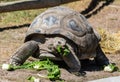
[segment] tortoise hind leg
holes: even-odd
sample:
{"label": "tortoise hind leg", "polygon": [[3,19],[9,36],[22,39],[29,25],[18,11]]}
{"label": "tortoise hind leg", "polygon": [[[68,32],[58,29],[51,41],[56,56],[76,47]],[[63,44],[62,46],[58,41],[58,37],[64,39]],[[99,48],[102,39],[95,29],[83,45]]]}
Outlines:
{"label": "tortoise hind leg", "polygon": [[29,41],[25,43],[19,48],[17,50],[10,59],[9,63],[15,65],[20,65],[24,63],[28,57],[29,57],[35,53],[39,48],[38,43],[34,41]]}
{"label": "tortoise hind leg", "polygon": [[96,51],[96,53],[95,62],[99,65],[108,65],[109,64],[109,60],[108,59],[105,55],[100,46],[99,44]]}

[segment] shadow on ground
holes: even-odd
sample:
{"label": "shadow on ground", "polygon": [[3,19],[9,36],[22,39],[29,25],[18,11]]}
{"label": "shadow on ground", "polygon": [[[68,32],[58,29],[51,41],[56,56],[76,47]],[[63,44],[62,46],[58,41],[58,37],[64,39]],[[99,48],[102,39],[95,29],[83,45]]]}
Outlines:
{"label": "shadow on ground", "polygon": [[[91,16],[96,14],[106,6],[107,6],[114,2],[114,0],[92,0],[88,7],[84,10],[80,12],[81,14],[85,15],[86,18],[90,18]],[[98,9],[97,6],[101,3],[102,3],[100,7],[99,5]]]}
{"label": "shadow on ground", "polygon": [[[80,72],[81,76],[85,76],[86,75],[86,71],[90,71],[88,72],[95,71],[99,71],[103,70],[103,67],[102,66],[98,66],[95,62],[96,61],[87,59],[85,60],[81,60],[81,71]],[[61,61],[52,61],[61,68],[63,68],[67,70],[69,73],[69,68],[68,67],[65,63],[64,61],[59,62]]]}
{"label": "shadow on ground", "polygon": [[0,28],[0,32],[11,29],[16,29],[28,27],[31,25],[29,24],[22,24],[24,25],[12,26]]}
{"label": "shadow on ground", "polygon": [[[90,4],[88,6],[86,9],[80,12],[81,14],[83,14],[86,18],[90,18],[92,15],[96,15],[100,10],[102,10],[104,7],[107,6],[114,2],[114,0],[91,0]],[[9,29],[18,29],[18,28],[28,27],[30,24],[23,24],[23,25],[18,25],[18,26],[3,27],[3,28],[0,28],[0,32],[5,30],[9,30]],[[99,7],[96,6],[100,5]],[[102,4],[101,3],[102,3]],[[101,5],[100,4],[101,4]]]}

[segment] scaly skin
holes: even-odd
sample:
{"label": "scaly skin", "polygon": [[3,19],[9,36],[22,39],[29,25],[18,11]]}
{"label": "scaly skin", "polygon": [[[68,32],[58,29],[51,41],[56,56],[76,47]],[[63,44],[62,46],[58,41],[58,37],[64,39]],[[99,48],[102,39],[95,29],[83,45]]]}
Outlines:
{"label": "scaly skin", "polygon": [[[67,43],[67,41],[63,38],[62,38],[57,37],[53,38],[54,43],[53,44],[52,43],[53,47],[51,51],[52,53],[53,51],[53,55],[56,54],[54,55],[59,55],[60,59],[61,57],[64,62],[65,60],[65,62],[68,66],[70,69],[69,71],[72,73],[77,72],[80,70],[81,66],[80,62],[77,56],[76,55],[77,53],[73,50],[75,50],[74,47],[73,47]],[[25,43],[14,53],[15,54],[11,57],[10,62],[10,64],[16,65],[20,65],[24,63],[27,59],[28,57],[32,56],[37,58],[37,57],[39,58],[40,57],[42,48],[40,48],[39,43],[35,41],[29,41]],[[64,56],[60,54],[55,50],[57,50],[57,46],[59,45],[63,46],[61,47],[67,46],[70,51],[70,53],[66,56]],[[47,52],[48,54],[50,51],[50,50]]]}
{"label": "scaly skin", "polygon": [[28,57],[35,53],[38,49],[39,47],[37,42],[35,41],[30,41],[25,43],[21,46],[21,47],[17,49],[17,50],[11,57],[9,63],[10,61],[10,64],[16,65],[20,65],[24,63],[26,60],[27,58],[28,60]]}
{"label": "scaly skin", "polygon": [[[56,58],[55,57],[56,61],[58,57],[59,60],[59,58],[64,61],[65,61],[65,62],[70,69],[69,70],[70,72],[74,74],[78,74],[78,72],[79,72],[81,68],[81,64],[79,60],[81,58],[77,58],[79,57],[77,56],[81,54],[79,53],[78,52],[79,49],[77,49],[77,46],[76,46],[69,41],[65,40],[64,38],[57,37],[50,39],[47,39],[49,40],[45,42],[47,42],[46,44],[48,45],[43,45],[38,42],[34,41],[29,41],[25,43],[18,49],[17,50],[11,58],[10,60],[10,64],[16,65],[20,65],[24,63],[28,58],[28,57],[32,56],[36,58],[42,58],[40,57],[42,53],[43,55],[45,50],[43,49],[46,49],[46,52],[45,51],[46,56],[44,57],[52,58],[52,55],[54,55]],[[97,53],[96,54],[95,60],[98,65],[108,65],[109,63],[109,61],[102,51],[99,45],[98,46],[96,50]],[[67,46],[70,51],[70,53],[66,56],[60,55],[62,54],[57,53],[56,49],[58,45],[61,45],[62,47]],[[48,49],[50,48],[41,48],[44,47],[49,47],[49,43],[53,45],[54,46],[51,46],[50,50],[47,50]],[[52,54],[49,52],[53,52],[53,54]],[[43,52],[41,51],[44,50]],[[53,43],[50,43],[51,42]],[[41,45],[43,46],[40,46]],[[54,58],[53,59],[54,61]]]}

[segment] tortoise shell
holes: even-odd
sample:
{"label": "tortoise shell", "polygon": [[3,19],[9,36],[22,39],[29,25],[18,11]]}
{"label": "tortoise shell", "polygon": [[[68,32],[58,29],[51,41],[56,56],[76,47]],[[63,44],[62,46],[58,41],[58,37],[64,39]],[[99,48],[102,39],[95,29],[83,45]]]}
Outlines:
{"label": "tortoise shell", "polygon": [[88,23],[86,18],[78,12],[73,10],[66,7],[59,6],[57,7],[49,8],[49,9],[42,13],[34,19],[34,20],[30,26],[28,30],[26,35],[25,42],[31,40],[31,38],[36,36],[37,35],[54,35],[58,34],[64,36],[69,39],[71,40],[78,45],[81,49],[82,50],[87,49],[87,47],[90,51],[91,50],[97,46],[99,41],[100,41],[100,39],[99,35],[95,32],[94,31],[90,24]]}

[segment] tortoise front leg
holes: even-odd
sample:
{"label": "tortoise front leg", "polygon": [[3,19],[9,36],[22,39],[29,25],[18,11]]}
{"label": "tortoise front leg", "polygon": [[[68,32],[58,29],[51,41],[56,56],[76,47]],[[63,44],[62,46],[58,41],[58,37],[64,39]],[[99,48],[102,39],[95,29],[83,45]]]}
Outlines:
{"label": "tortoise front leg", "polygon": [[39,47],[37,42],[33,41],[29,41],[29,42],[24,43],[21,47],[17,49],[17,50],[10,59],[9,63],[15,65],[20,65],[24,63],[28,57],[32,55],[36,52],[37,52],[38,49],[39,51]]}
{"label": "tortoise front leg", "polygon": [[[58,52],[56,53],[60,55],[60,59],[61,57],[63,60],[67,65],[70,69],[69,71],[74,74],[78,75],[79,72],[81,67],[81,64],[77,56],[76,57],[77,52],[74,50],[78,50],[76,49],[76,45],[75,45],[71,42],[70,41],[60,37],[56,37],[55,39],[54,37],[53,48],[51,46],[51,49],[53,49],[53,52]],[[63,50],[67,49],[68,51],[67,55],[63,54],[66,52]]]}
{"label": "tortoise front leg", "polygon": [[68,44],[69,45],[67,45],[70,51],[70,53],[68,55],[64,56],[62,56],[62,57],[64,61],[68,66],[70,68],[69,71],[74,74],[77,75],[78,75],[81,68],[81,64],[77,56],[76,55],[75,50],[74,52],[74,47],[72,47],[72,46]]}
{"label": "tortoise front leg", "polygon": [[76,56],[76,55],[71,52],[66,56],[62,56],[62,57],[64,61],[68,66],[70,68],[69,71],[74,74],[80,73],[79,72],[81,68],[81,64],[79,60]]}

